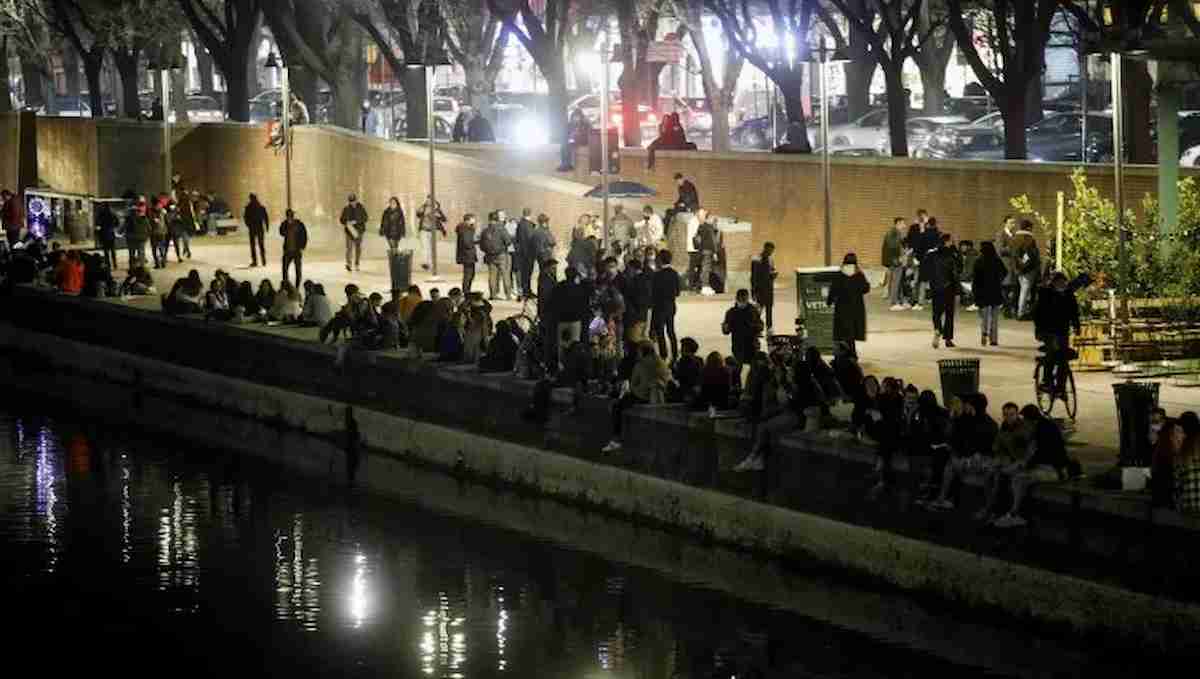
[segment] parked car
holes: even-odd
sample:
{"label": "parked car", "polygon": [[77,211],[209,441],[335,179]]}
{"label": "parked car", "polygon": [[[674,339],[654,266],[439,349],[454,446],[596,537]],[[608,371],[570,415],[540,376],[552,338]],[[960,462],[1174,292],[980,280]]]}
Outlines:
{"label": "parked car", "polygon": [[681,98],[675,97],[676,106],[674,112],[679,113],[686,133],[690,136],[704,136],[711,135],[713,126],[712,112],[707,99],[703,97]]}
{"label": "parked car", "polygon": [[1180,165],[1186,167],[1196,167],[1200,168],[1200,145],[1196,145],[1185,149],[1181,155],[1180,161]]}
{"label": "parked car", "polygon": [[[774,131],[776,138],[772,141],[772,126],[769,116],[760,116],[744,119],[732,128],[730,132],[730,139],[732,148],[755,150],[771,150],[785,139],[788,121],[781,111],[777,119]],[[810,129],[810,137],[814,136]]]}
{"label": "parked car", "polygon": [[[910,154],[916,155],[915,151],[924,146],[932,134],[942,127],[949,125],[964,125],[970,122],[967,118],[957,115],[946,115],[942,116],[920,116],[911,118],[906,121],[907,140]],[[878,147],[882,156],[892,156],[890,132],[883,137]]]}
{"label": "parked car", "polygon": [[[834,149],[847,147],[860,148],[878,148],[883,140],[888,134],[888,110],[880,108],[872,110],[852,122],[841,125],[834,125],[829,128],[830,147]],[[810,137],[816,137],[810,129]]]}
{"label": "parked car", "polygon": [[[434,117],[435,127],[434,141],[439,143],[452,141],[452,124],[435,115]],[[393,126],[392,134],[392,138],[398,140],[404,140],[407,134],[407,128],[406,111],[398,109],[396,113],[396,120]]]}
{"label": "parked car", "polygon": [[198,123],[209,122],[223,122],[225,118],[225,113],[218,101],[212,97],[201,95],[193,95],[188,97],[186,103],[189,121]]}
{"label": "parked car", "polygon": [[[55,111],[54,115],[62,117],[91,117],[92,113],[90,105],[84,96],[64,95],[59,95],[55,97]],[[47,115],[46,106],[41,106],[36,111],[38,115]]]}
{"label": "parked car", "polygon": [[1005,140],[1002,126],[998,129],[992,125],[944,127],[930,136],[928,143],[921,148],[916,157],[932,159],[941,159],[998,160],[1003,159],[1005,154]]}
{"label": "parked car", "polygon": [[1084,158],[1083,127],[1084,116],[1080,111],[1053,113],[1027,128],[1027,159],[1050,162],[1099,162],[1104,155],[1105,144],[1111,155],[1111,132],[1112,122],[1111,113],[1089,113],[1087,117],[1088,135],[1088,158]]}
{"label": "parked car", "polygon": [[[599,126],[600,94],[589,94],[575,100],[568,108],[569,113],[580,109],[594,129]],[[650,106],[639,104],[638,111],[643,142],[648,143],[657,137],[659,120],[657,115]],[[622,102],[618,92],[609,99],[609,124],[618,128],[619,134],[623,134],[623,113]]]}

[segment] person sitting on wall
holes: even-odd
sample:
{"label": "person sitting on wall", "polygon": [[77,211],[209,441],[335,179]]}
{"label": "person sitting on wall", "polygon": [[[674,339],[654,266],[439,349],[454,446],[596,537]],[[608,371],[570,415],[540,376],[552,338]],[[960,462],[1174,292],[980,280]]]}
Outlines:
{"label": "person sitting on wall", "polygon": [[656,150],[697,150],[696,145],[688,141],[680,120],[678,113],[671,112],[663,116],[659,128],[659,136],[648,145],[648,168],[653,170]]}

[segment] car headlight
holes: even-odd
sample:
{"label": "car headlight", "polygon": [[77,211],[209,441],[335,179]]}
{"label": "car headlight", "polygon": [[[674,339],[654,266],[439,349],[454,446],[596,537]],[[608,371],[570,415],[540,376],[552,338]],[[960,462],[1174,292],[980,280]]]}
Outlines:
{"label": "car headlight", "polygon": [[647,119],[648,123],[657,123],[657,116],[652,112],[647,115]]}

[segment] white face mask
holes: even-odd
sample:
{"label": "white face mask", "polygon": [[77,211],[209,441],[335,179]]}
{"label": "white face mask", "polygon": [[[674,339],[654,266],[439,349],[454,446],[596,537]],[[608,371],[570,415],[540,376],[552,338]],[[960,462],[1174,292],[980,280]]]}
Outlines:
{"label": "white face mask", "polygon": [[842,273],[847,276],[853,276],[856,272],[856,266],[851,264],[846,264],[842,266]]}

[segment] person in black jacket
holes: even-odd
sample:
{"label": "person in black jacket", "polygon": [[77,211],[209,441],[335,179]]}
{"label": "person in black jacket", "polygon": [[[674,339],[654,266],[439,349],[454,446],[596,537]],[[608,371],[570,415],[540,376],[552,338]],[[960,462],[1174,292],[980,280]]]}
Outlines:
{"label": "person in black jacket", "polygon": [[647,324],[648,313],[652,305],[653,295],[653,275],[643,271],[642,262],[636,259],[631,259],[627,264],[626,269],[620,277],[621,285],[621,292],[625,302],[624,324],[626,328],[632,328],[635,323]]}
{"label": "person in black jacket", "polygon": [[1069,362],[1071,329],[1078,335],[1081,327],[1078,303],[1073,292],[1069,288],[1066,274],[1057,271],[1052,277],[1050,286],[1040,290],[1034,314],[1035,335],[1045,346],[1046,358],[1050,366],[1044,373],[1043,387],[1049,389],[1053,387],[1057,393],[1063,390],[1067,366]]}
{"label": "person in black jacket", "polygon": [[944,337],[946,348],[954,348],[954,324],[957,298],[961,291],[962,264],[958,250],[954,247],[951,235],[947,233],[940,236],[941,242],[940,248],[926,259],[930,261],[929,273],[930,293],[932,305],[932,320],[934,332],[932,343],[933,348],[937,348]]}
{"label": "person in black jacket", "polygon": [[357,199],[356,194],[349,194],[348,201],[341,213],[339,223],[343,226],[346,246],[346,261],[345,266],[347,271],[360,269],[362,246],[363,238],[367,227],[368,215],[366,209]]}
{"label": "person in black jacket", "polygon": [[116,233],[118,226],[118,220],[115,214],[107,203],[101,203],[96,218],[96,225],[98,229],[98,238],[105,260],[113,271],[118,270],[116,247]]}
{"label": "person in black jacket", "polygon": [[680,293],[679,275],[671,265],[672,257],[670,250],[660,250],[657,259],[660,268],[652,276],[651,336],[656,339],[660,356],[665,359],[667,355],[667,337],[670,341],[670,359],[673,364],[678,356],[678,346],[675,327],[676,300]]}
{"label": "person in black jacket", "polygon": [[981,255],[976,261],[972,273],[972,292],[979,310],[981,333],[981,345],[998,346],[998,329],[999,319],[1004,302],[1004,285],[1010,272],[999,255],[993,242],[985,240],[981,246]]}
{"label": "person in black jacket", "polygon": [[750,292],[744,288],[737,291],[735,305],[726,312],[722,326],[722,333],[731,336],[731,353],[741,366],[747,364],[758,350],[758,342],[763,329],[763,325],[757,308],[750,304]]}
{"label": "person in black jacket", "polygon": [[753,259],[751,263],[751,299],[762,308],[765,318],[765,327],[768,334],[773,329],[774,282],[778,275],[772,258],[776,246],[771,242],[765,242],[759,256]]}
{"label": "person in black jacket", "polygon": [[532,217],[532,210],[527,207],[522,210],[521,217],[517,224],[513,255],[514,259],[513,266],[517,273],[519,289],[521,293],[520,299],[528,299],[536,296],[532,284],[533,265],[537,258],[535,234],[538,227]]}
{"label": "person in black jacket", "polygon": [[394,196],[389,199],[388,205],[381,217],[380,234],[387,240],[389,253],[394,254],[398,252],[400,242],[407,237],[407,231],[406,216],[398,198]]}
{"label": "person in black jacket", "polygon": [[579,341],[582,336],[583,330],[592,317],[591,305],[592,287],[590,283],[581,281],[579,273],[574,267],[567,266],[563,280],[556,284],[551,295],[549,310],[553,328],[559,341],[559,360],[563,361],[565,357],[561,354],[573,343]]}
{"label": "person in black jacket", "polygon": [[302,262],[303,252],[307,245],[307,232],[305,224],[296,218],[293,210],[288,209],[285,214],[285,221],[280,224],[279,230],[280,236],[284,239],[282,261],[282,278],[287,280],[289,264],[294,263],[296,286],[300,287],[302,276]]}
{"label": "person in black jacket", "polygon": [[834,319],[833,340],[846,343],[850,355],[857,357],[856,341],[866,341],[866,313],[864,296],[870,292],[870,285],[859,267],[855,253],[847,253],[843,260],[842,270],[832,283],[828,294],[827,305],[834,307]]}
{"label": "person in black jacket", "polygon": [[267,210],[260,202],[256,194],[251,193],[243,214],[243,220],[247,227],[250,239],[250,249],[252,257],[251,267],[257,267],[261,256],[262,265],[266,266],[267,262],[265,251],[265,234],[267,226],[270,222]]}
{"label": "person in black jacket", "polygon": [[674,178],[678,187],[678,196],[674,206],[677,211],[684,211],[696,214],[700,206],[700,202],[697,188],[691,181],[687,179],[680,173],[675,173]]}

